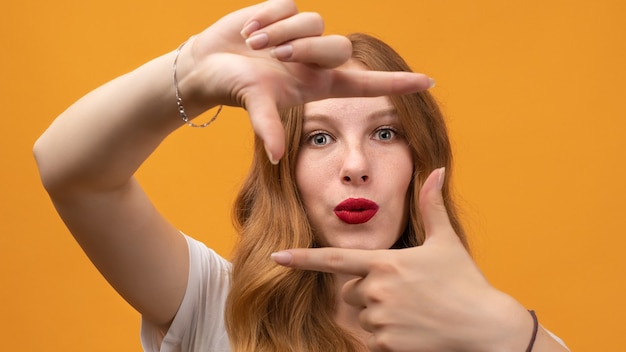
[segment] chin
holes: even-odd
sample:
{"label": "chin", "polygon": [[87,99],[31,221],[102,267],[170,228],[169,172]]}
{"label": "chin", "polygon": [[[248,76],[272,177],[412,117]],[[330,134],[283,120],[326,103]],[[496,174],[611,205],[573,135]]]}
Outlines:
{"label": "chin", "polygon": [[361,236],[355,236],[351,238],[334,238],[330,241],[320,241],[323,247],[330,247],[350,249],[374,250],[383,249],[390,249],[395,244],[397,240],[390,239],[387,241],[381,241],[378,237],[378,239],[367,238],[367,236]]}

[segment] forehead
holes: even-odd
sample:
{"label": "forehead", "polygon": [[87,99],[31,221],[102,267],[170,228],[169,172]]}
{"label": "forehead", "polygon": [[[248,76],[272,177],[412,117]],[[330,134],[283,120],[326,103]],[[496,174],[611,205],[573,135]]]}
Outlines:
{"label": "forehead", "polygon": [[357,120],[365,118],[367,119],[377,116],[397,116],[392,112],[395,110],[393,105],[388,97],[357,97],[353,98],[335,98],[322,100],[305,104],[304,109],[304,122],[311,120],[316,120],[323,116],[326,119],[338,119],[345,122],[357,122]]}
{"label": "forehead", "polygon": [[340,98],[332,98],[308,103],[304,105],[304,111],[305,119],[307,115],[326,115],[330,116],[341,115],[360,114],[358,115],[368,114],[375,111],[393,109],[393,105],[388,97],[383,96],[381,97],[362,97]]}
{"label": "forehead", "polygon": [[[304,113],[305,117],[315,115],[335,116],[358,115],[368,115],[371,113],[383,110],[389,110],[394,107],[390,99],[384,96],[378,97],[360,97],[338,98],[332,98],[311,102],[304,105]],[[343,70],[367,70],[363,64],[355,60],[351,59],[336,69]]]}

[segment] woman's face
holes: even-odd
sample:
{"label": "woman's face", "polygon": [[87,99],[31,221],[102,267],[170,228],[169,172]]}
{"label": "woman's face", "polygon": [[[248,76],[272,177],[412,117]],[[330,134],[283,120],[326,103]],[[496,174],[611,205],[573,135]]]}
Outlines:
{"label": "woman's face", "polygon": [[413,173],[413,164],[408,144],[404,138],[400,121],[390,100],[386,97],[369,98],[335,98],[305,104],[301,145],[296,164],[296,182],[309,220],[314,230],[319,245],[346,248],[373,249],[391,248],[401,235],[407,223],[408,215],[408,189]]}

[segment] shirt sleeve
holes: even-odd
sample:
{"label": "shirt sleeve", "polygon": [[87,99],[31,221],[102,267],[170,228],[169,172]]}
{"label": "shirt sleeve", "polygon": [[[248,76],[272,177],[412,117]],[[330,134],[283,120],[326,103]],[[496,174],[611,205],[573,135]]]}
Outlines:
{"label": "shirt sleeve", "polygon": [[189,275],[186,291],[180,306],[168,331],[164,332],[154,325],[142,318],[141,331],[141,341],[144,351],[151,352],[209,351],[222,352],[231,351],[224,323],[224,309],[229,287],[231,264],[201,242],[185,235],[189,250]]}
{"label": "shirt sleeve", "polygon": [[543,329],[553,338],[560,344],[569,351],[570,351],[569,347],[565,344],[563,340],[550,331],[546,329],[546,328],[542,326]]}

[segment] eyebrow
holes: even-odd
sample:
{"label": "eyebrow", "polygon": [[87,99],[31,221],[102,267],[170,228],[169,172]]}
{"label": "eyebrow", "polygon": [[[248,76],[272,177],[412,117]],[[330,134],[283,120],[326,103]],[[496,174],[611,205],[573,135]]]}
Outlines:
{"label": "eyebrow", "polygon": [[[368,115],[368,118],[372,119],[386,117],[388,116],[393,117],[397,117],[397,109],[394,107],[390,107],[384,109],[373,112]],[[332,116],[324,114],[306,114],[303,116],[303,120],[329,120],[333,118]]]}

